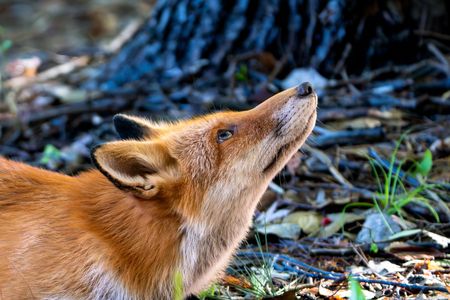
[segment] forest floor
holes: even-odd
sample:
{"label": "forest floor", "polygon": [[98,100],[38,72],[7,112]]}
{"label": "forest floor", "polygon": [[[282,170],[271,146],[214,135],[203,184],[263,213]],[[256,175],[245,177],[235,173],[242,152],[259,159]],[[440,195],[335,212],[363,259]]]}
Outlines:
{"label": "forest floor", "polygon": [[[377,299],[390,298],[423,299],[449,299],[450,285],[450,122],[449,55],[439,51],[429,39],[431,58],[409,65],[389,66],[340,79],[324,78],[315,69],[297,68],[287,76],[261,86],[252,86],[252,67],[267,64],[261,55],[237,62],[230,86],[232,92],[218,94],[175,88],[163,91],[164,109],[178,109],[177,98],[195,97],[214,106],[251,107],[281,89],[300,81],[311,81],[319,96],[318,122],[312,137],[274,180],[260,202],[252,230],[223,280],[197,297],[204,299],[252,299],[256,298],[301,299]],[[73,175],[90,167],[89,148],[100,142],[116,139],[111,120],[116,112],[160,114],[161,102],[149,101],[140,106],[113,97],[86,101],[93,96],[75,84],[117,51],[149,14],[150,6],[143,1],[88,1],[73,7],[61,1],[45,1],[0,4],[0,155]],[[250,91],[252,97],[241,97],[243,91]],[[183,105],[191,105],[188,99]]]}

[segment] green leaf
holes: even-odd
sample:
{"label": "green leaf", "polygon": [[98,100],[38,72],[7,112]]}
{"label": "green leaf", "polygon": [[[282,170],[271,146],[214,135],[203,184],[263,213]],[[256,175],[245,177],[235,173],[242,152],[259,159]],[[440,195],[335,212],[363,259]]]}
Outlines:
{"label": "green leaf", "polygon": [[47,144],[43,152],[42,158],[40,159],[40,163],[43,164],[48,164],[50,161],[57,160],[61,157],[61,151],[54,146],[50,144]]}
{"label": "green leaf", "polygon": [[378,253],[379,249],[377,244],[375,243],[371,243],[370,248],[370,252],[373,253]]}
{"label": "green leaf", "polygon": [[200,292],[197,296],[199,299],[204,300],[208,298],[214,297],[216,292],[217,289],[218,291],[218,286],[217,284],[213,284],[208,288]]}
{"label": "green leaf", "polygon": [[12,41],[10,40],[5,40],[0,43],[0,52],[5,52],[10,48],[12,47]]}
{"label": "green leaf", "polygon": [[235,76],[236,80],[244,82],[247,82],[248,80],[248,67],[245,65],[240,65],[239,69],[236,73]]}
{"label": "green leaf", "polygon": [[430,150],[428,148],[425,152],[423,157],[421,161],[417,163],[416,170],[416,172],[420,174],[425,177],[426,176],[428,175],[432,168],[432,154]]}
{"label": "green leaf", "polygon": [[364,300],[366,299],[364,295],[363,291],[358,281],[357,281],[351,276],[350,275],[349,280],[350,289],[351,293],[350,300]]}

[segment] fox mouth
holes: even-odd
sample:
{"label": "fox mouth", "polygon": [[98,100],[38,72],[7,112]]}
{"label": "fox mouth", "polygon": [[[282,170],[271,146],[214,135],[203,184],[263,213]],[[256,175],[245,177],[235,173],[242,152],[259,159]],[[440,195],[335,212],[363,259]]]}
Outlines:
{"label": "fox mouth", "polygon": [[277,152],[269,164],[264,168],[263,173],[267,173],[270,170],[272,170],[280,158],[283,157],[287,149],[289,149],[291,145],[294,142],[290,142],[290,143],[283,145]]}
{"label": "fox mouth", "polygon": [[302,133],[293,140],[281,146],[277,152],[267,166],[263,169],[263,173],[267,173],[273,170],[276,166],[280,160],[284,160],[286,155],[288,151],[290,151],[292,147],[296,145],[303,139],[304,139],[305,135],[308,135],[310,130],[308,130],[312,128],[312,124],[315,114],[315,110],[309,117],[305,127],[302,131]]}

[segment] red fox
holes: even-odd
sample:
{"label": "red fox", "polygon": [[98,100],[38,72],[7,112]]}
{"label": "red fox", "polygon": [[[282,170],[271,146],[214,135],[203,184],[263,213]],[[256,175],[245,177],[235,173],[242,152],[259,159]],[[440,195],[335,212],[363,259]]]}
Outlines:
{"label": "red fox", "polygon": [[181,278],[184,296],[198,293],[219,278],[251,224],[256,205],[271,180],[303,143],[312,130],[316,119],[317,96],[308,82],[275,95],[251,110],[240,112],[221,112],[174,123],[155,123],[143,118],[118,114],[114,119],[115,128],[122,140],[103,144],[92,150],[92,160],[97,168],[73,177],[52,172],[0,158],[0,299],[174,299],[175,278]]}

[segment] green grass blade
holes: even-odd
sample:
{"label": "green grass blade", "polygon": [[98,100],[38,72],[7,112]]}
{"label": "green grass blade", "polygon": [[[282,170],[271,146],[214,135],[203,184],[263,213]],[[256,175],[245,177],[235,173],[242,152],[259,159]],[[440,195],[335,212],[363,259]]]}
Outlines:
{"label": "green grass blade", "polygon": [[350,298],[350,300],[364,300],[366,299],[362,289],[361,286],[357,280],[355,280],[351,275],[349,278],[349,285],[351,293]]}
{"label": "green grass blade", "polygon": [[428,199],[421,197],[422,198],[417,198],[413,199],[413,202],[419,203],[423,205],[428,208],[428,209],[431,213],[437,222],[440,223],[440,219],[438,214],[436,210],[434,209],[432,205],[430,205]]}
{"label": "green grass blade", "polygon": [[174,294],[173,299],[176,300],[183,300],[184,292],[183,286],[183,282],[182,273],[178,270],[177,270],[174,275],[173,282]]}

